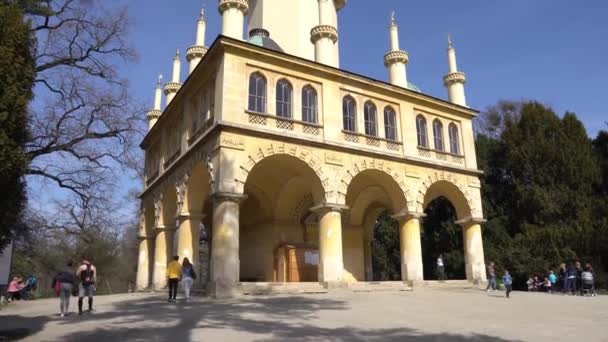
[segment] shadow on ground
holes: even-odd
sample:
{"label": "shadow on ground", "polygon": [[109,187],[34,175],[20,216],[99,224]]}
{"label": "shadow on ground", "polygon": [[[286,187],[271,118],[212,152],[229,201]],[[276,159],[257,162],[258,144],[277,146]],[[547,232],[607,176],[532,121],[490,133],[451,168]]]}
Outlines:
{"label": "shadow on ground", "polygon": [[[58,339],[64,341],[212,341],[202,329],[220,330],[253,334],[255,341],[284,341],[288,340],[305,341],[405,341],[409,340],[426,341],[508,341],[501,338],[484,335],[467,336],[448,334],[428,334],[411,328],[389,329],[369,329],[352,326],[330,328],[306,322],[310,322],[317,317],[318,311],[339,310],[348,315],[348,303],[326,297],[276,296],[278,297],[245,297],[239,300],[223,301],[203,300],[191,303],[175,304],[166,303],[161,297],[147,297],[127,300],[113,304],[111,311],[73,317],[57,322],[60,328],[65,325],[84,325],[81,331],[68,333]],[[50,321],[58,319],[53,316],[27,317],[15,315],[11,316],[0,316],[0,341],[23,338],[24,327],[28,329],[30,336],[42,332]],[[98,328],[89,329],[85,322],[97,322]],[[20,333],[11,336],[4,327]],[[74,331],[74,327],[69,327],[68,331]]]}

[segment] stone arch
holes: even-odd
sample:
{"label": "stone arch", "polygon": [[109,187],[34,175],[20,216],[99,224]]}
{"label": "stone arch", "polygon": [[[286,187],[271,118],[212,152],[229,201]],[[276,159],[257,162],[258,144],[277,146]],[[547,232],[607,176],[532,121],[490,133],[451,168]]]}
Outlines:
{"label": "stone arch", "polygon": [[[392,179],[402,194],[408,209],[411,210],[410,207],[413,202],[409,200],[411,199],[410,192],[406,187],[404,172],[399,172],[399,165],[393,165],[392,163],[374,159],[362,159],[345,168],[338,182],[336,191],[338,204],[346,205],[346,197],[349,186],[354,178],[362,172],[369,170],[376,170],[386,175]],[[406,208],[401,208],[398,210],[405,209]]]}
{"label": "stone arch", "polygon": [[237,175],[235,180],[237,184],[237,192],[244,193],[245,189],[245,185],[250,174],[256,165],[264,160],[273,156],[281,156],[294,158],[306,164],[314,173],[319,182],[320,187],[315,195],[315,201],[322,203],[326,202],[326,199],[332,196],[332,192],[328,190],[330,183],[329,175],[324,172],[321,160],[311,150],[295,145],[280,143],[270,143],[262,147],[259,147],[257,151],[247,154],[246,161],[244,161],[238,166]]}
{"label": "stone arch", "polygon": [[441,172],[436,172],[430,175],[422,181],[418,194],[416,202],[416,212],[423,212],[425,207],[433,200],[441,196],[447,198],[452,204],[456,210],[458,219],[460,220],[471,217],[476,212],[473,200],[466,187],[455,177],[451,173]]}

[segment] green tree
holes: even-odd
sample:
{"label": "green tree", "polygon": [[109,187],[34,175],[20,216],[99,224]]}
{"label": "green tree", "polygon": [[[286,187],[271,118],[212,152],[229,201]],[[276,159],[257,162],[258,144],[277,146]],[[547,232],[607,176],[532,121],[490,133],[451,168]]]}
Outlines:
{"label": "green tree", "polygon": [[374,229],[374,238],[372,244],[372,261],[373,279],[376,281],[382,281],[401,280],[401,275],[400,266],[401,262],[400,257],[400,243],[398,222],[392,218],[389,211],[384,211],[377,219]]}
{"label": "green tree", "polygon": [[29,163],[29,159],[23,148],[30,137],[28,127],[28,104],[32,97],[32,88],[35,76],[35,65],[32,51],[34,46],[34,42],[29,22],[25,21],[23,11],[16,5],[3,1],[0,5],[0,76],[0,187],[3,193],[0,199],[0,250],[13,237],[20,215],[25,204],[24,175],[27,171]]}

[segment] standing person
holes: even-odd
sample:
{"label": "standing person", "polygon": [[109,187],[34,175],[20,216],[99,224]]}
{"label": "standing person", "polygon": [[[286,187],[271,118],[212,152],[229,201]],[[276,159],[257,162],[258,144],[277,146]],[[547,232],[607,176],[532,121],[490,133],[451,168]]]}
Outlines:
{"label": "standing person", "polygon": [[53,287],[57,286],[58,290],[58,295],[60,298],[60,316],[63,317],[68,314],[70,301],[70,297],[72,296],[72,291],[74,286],[76,282],[76,278],[73,272],[73,265],[72,261],[68,261],[64,269],[59,272],[55,278]]}
{"label": "standing person", "polygon": [[508,270],[505,269],[505,273],[502,280],[506,290],[506,298],[510,298],[510,294],[512,291],[512,278]]}
{"label": "standing person", "polygon": [[86,295],[88,298],[88,311],[93,313],[93,298],[95,290],[95,286],[97,273],[94,265],[83,256],[81,264],[76,273],[76,277],[80,278],[80,282],[78,294],[79,297],[78,301],[79,315],[83,314],[82,313],[83,299]]}
{"label": "standing person", "polygon": [[193,265],[190,263],[188,258],[184,258],[182,265],[181,274],[182,284],[184,288],[184,292],[186,301],[190,303],[190,291],[193,283],[196,278],[196,274],[194,270]]}
{"label": "standing person", "polygon": [[574,263],[571,263],[566,272],[566,276],[567,280],[566,285],[566,293],[569,292],[573,295],[575,295],[576,294],[577,270]]}
{"label": "standing person", "polygon": [[576,290],[577,288],[580,292],[581,297],[584,293],[583,294],[582,279],[582,275],[583,271],[582,266],[580,261],[578,261],[575,263],[576,271]]}
{"label": "standing person", "polygon": [[552,269],[551,269],[549,273],[548,278],[550,282],[551,288],[551,293],[552,293],[557,290],[557,277]]}
{"label": "standing person", "polygon": [[559,282],[561,291],[565,294],[566,293],[567,281],[567,270],[566,265],[565,263],[561,263],[559,267]]}
{"label": "standing person", "polygon": [[438,257],[436,262],[437,266],[438,279],[440,280],[444,280],[446,279],[445,274],[445,269],[444,262],[442,254],[441,253]]}
{"label": "standing person", "polygon": [[489,293],[490,289],[495,292],[497,287],[496,280],[495,266],[494,262],[490,262],[488,266],[487,265],[488,284],[486,289]]}
{"label": "standing person", "polygon": [[169,292],[169,297],[168,302],[176,302],[176,298],[179,280],[181,275],[181,266],[179,262],[179,256],[174,256],[172,260],[167,267],[167,272]]}

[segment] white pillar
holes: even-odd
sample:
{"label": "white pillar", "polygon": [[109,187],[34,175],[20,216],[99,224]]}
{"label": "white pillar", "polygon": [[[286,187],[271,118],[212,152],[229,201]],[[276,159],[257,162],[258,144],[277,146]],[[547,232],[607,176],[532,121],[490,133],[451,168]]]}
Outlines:
{"label": "white pillar", "polygon": [[324,64],[334,67],[338,67],[337,54],[338,30],[330,24],[333,22],[332,17],[332,7],[335,13],[334,3],[327,0],[319,0],[319,20],[320,24],[311,30],[311,41],[315,46],[315,61]]}
{"label": "white pillar", "polygon": [[241,40],[243,39],[244,17],[248,11],[248,0],[219,0],[218,9],[222,17],[222,35]]}
{"label": "white pillar", "polygon": [[153,127],[162,113],[161,108],[162,89],[161,85],[162,75],[159,75],[155,91],[154,105],[152,109],[147,112],[147,117],[149,129],[150,131]]}
{"label": "white pillar", "polygon": [[466,102],[464,86],[466,82],[466,75],[462,72],[458,71],[457,67],[456,58],[456,54],[450,37],[448,37],[448,57],[449,73],[444,76],[443,80],[446,87],[448,91],[448,97],[449,101],[455,104],[462,106],[467,106]]}
{"label": "white pillar", "polygon": [[180,57],[180,53],[179,49],[178,49],[175,56],[173,60],[172,81],[172,82],[176,83],[180,83],[181,63]]}
{"label": "white pillar", "polygon": [[400,230],[400,244],[401,270],[402,280],[412,282],[423,281],[423,265],[421,245],[421,235],[420,222],[424,214],[420,213],[412,213],[414,214],[397,215],[392,217],[398,219]]}
{"label": "white pillar", "polygon": [[310,209],[319,215],[319,258],[318,281],[322,283],[327,287],[340,287],[344,286],[343,271],[344,268],[343,259],[341,212],[346,207],[335,205],[322,205]]}
{"label": "white pillar", "polygon": [[165,85],[165,91],[167,106],[171,103],[176,94],[181,87],[180,78],[181,67],[180,54],[179,49],[178,49],[175,56],[173,60],[172,81]]}
{"label": "white pillar", "polygon": [[464,252],[465,258],[465,267],[467,280],[476,284],[482,284],[487,281],[481,228],[481,223],[486,222],[482,219],[470,218],[455,222],[463,227]]}
{"label": "white pillar", "polygon": [[186,53],[186,57],[189,63],[189,73],[192,73],[208,50],[205,46],[205,38],[206,22],[203,10],[201,13],[197,22],[197,29],[195,45],[191,46]]}

